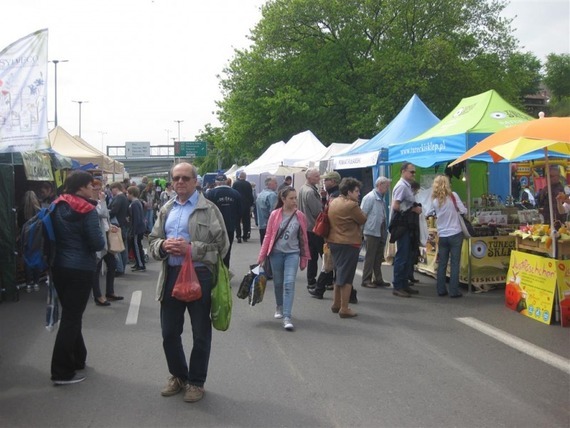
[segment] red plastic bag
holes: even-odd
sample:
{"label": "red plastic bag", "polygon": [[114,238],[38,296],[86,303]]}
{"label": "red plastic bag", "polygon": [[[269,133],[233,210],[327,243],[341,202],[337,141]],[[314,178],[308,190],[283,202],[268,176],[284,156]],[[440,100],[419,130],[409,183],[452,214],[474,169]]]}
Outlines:
{"label": "red plastic bag", "polygon": [[198,300],[202,297],[202,293],[201,286],[194,268],[191,255],[191,246],[188,245],[183,264],[182,265],[172,292],[172,297],[184,302],[190,302]]}

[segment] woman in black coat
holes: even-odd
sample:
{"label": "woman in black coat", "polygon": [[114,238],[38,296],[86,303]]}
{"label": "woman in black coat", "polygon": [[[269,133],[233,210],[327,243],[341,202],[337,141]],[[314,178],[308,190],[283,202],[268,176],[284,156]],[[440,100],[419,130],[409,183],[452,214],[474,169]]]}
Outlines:
{"label": "woman in black coat", "polygon": [[99,224],[95,201],[91,200],[93,191],[92,182],[93,178],[88,172],[78,171],[70,174],[64,183],[65,193],[56,200],[56,208],[52,214],[52,218],[56,241],[56,253],[53,269],[53,281],[62,307],[61,320],[53,351],[51,366],[51,379],[56,386],[82,382],[86,377],[75,372],[85,367],[87,353],[82,334],[82,317],[91,293],[92,281],[97,265],[96,252],[104,248],[105,242]]}

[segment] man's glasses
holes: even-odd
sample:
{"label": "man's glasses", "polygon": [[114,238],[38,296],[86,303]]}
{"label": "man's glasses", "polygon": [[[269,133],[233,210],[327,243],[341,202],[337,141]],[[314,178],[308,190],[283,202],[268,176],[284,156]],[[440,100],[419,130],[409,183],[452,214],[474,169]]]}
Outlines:
{"label": "man's glasses", "polygon": [[409,172],[413,175],[417,172],[414,170],[408,170],[408,172]]}
{"label": "man's glasses", "polygon": [[184,176],[174,176],[173,178],[172,176],[172,181],[176,182],[181,180],[185,182],[191,181],[190,180],[194,177]]}

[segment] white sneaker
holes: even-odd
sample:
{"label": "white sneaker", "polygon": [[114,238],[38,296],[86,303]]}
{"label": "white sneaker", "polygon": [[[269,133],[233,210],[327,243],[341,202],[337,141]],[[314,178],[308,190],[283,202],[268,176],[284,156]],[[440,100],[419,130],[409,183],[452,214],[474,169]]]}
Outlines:
{"label": "white sneaker", "polygon": [[286,330],[290,331],[294,329],[294,327],[292,323],[290,318],[284,318],[283,321],[283,326]]}
{"label": "white sneaker", "polygon": [[39,291],[40,289],[40,288],[39,284],[35,283],[34,285],[33,283],[33,290],[35,291]]}
{"label": "white sneaker", "polygon": [[281,306],[277,306],[276,309],[276,313],[275,311],[274,318],[277,319],[282,319],[283,317],[283,307]]}

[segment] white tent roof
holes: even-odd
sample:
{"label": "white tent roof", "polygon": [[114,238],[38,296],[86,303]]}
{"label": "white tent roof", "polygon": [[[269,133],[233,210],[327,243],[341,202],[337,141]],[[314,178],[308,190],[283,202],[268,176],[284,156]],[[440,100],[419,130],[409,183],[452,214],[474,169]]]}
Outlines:
{"label": "white tent roof", "polygon": [[331,143],[326,149],[323,153],[320,153],[311,158],[295,162],[294,166],[318,166],[317,164],[322,161],[326,161],[335,155],[343,152],[351,148],[352,146],[351,144],[343,143]]}
{"label": "white tent roof", "polygon": [[102,152],[88,144],[87,142],[79,137],[74,137],[66,131],[61,126],[57,126],[49,132],[49,138],[52,149],[62,155],[76,160],[83,164],[93,163],[98,165],[101,170],[108,173],[121,173],[125,170],[123,164],[114,160]]}
{"label": "white tent roof", "polygon": [[[282,154],[283,165],[290,166],[294,165],[308,167],[310,159],[323,156],[327,149],[309,129],[293,136],[287,143],[285,147],[285,153]],[[302,165],[300,161],[305,161]]]}
{"label": "white tent roof", "polygon": [[281,158],[285,142],[279,141],[269,146],[263,154],[257,159],[242,169],[249,175],[254,174],[260,174],[266,172],[273,173],[281,164]]}

